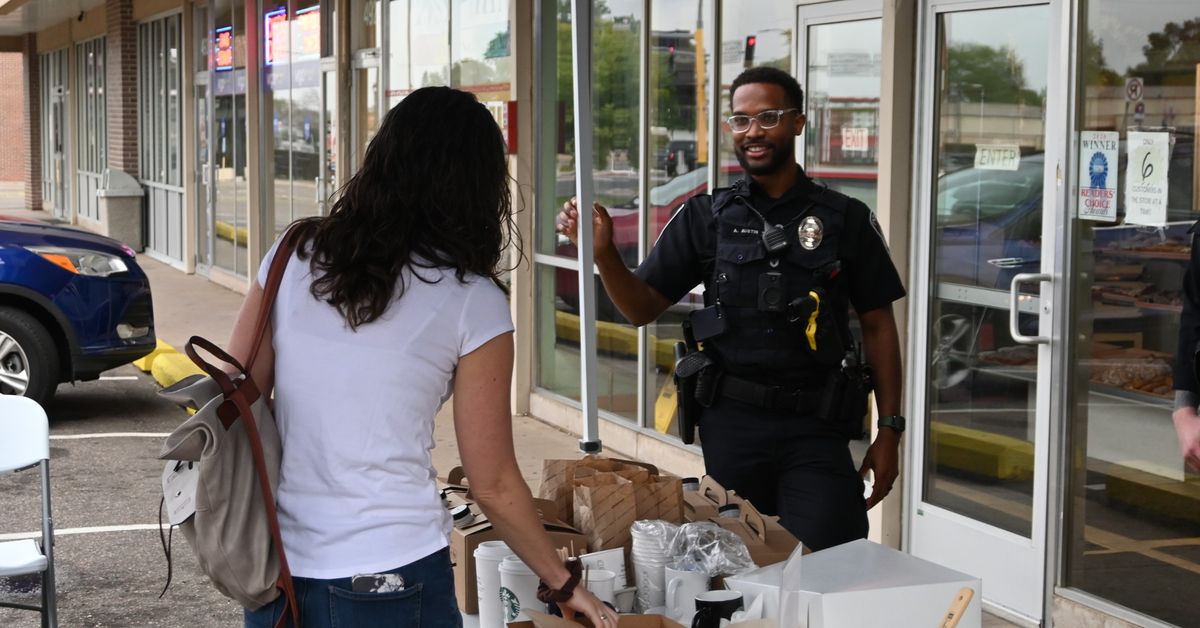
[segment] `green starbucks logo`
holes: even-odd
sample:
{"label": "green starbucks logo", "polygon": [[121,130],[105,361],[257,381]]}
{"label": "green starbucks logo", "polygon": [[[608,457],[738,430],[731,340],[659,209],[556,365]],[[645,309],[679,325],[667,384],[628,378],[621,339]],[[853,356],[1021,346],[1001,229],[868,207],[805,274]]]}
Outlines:
{"label": "green starbucks logo", "polygon": [[499,591],[500,601],[505,614],[506,623],[516,621],[521,610],[520,601],[517,595],[511,590],[502,586]]}

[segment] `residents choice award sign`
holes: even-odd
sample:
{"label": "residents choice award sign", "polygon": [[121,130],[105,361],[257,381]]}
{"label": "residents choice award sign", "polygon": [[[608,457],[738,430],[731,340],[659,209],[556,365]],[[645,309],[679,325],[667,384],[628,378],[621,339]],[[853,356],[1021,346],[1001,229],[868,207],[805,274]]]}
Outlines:
{"label": "residents choice award sign", "polygon": [[1117,221],[1117,193],[1119,138],[1119,133],[1111,131],[1083,131],[1080,138],[1080,157],[1078,185],[1079,192],[1078,215],[1080,219],[1113,222]]}
{"label": "residents choice award sign", "polygon": [[1167,222],[1167,197],[1169,146],[1169,132],[1129,132],[1127,143],[1127,163],[1125,189],[1125,202],[1126,222],[1131,224],[1162,225]]}

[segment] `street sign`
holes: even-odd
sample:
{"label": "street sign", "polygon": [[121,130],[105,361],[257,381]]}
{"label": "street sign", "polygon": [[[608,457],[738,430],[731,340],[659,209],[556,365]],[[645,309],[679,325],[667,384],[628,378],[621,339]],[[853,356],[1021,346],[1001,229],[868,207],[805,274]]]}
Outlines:
{"label": "street sign", "polygon": [[1139,102],[1143,99],[1144,87],[1143,79],[1138,76],[1127,79],[1125,87],[1125,97],[1127,102]]}
{"label": "street sign", "polygon": [[1135,104],[1134,110],[1134,118],[1136,122],[1140,122],[1144,120],[1145,116],[1145,103],[1140,101]]}

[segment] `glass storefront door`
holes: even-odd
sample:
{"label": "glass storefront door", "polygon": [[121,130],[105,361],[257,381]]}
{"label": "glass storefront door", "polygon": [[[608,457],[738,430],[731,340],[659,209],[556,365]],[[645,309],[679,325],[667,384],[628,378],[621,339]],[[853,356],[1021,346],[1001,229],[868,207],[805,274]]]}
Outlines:
{"label": "glass storefront door", "polygon": [[[1070,394],[1068,476],[1065,504],[1063,581],[1066,587],[1174,625],[1195,626],[1200,619],[1193,592],[1200,591],[1200,476],[1185,467],[1172,423],[1172,368],[1181,321],[1183,274],[1189,259],[1190,229],[1200,213],[1200,162],[1195,134],[1200,123],[1200,6],[1195,3],[1135,3],[1124,0],[1091,0],[1082,3],[1076,119],[1072,136],[1077,157],[1067,179],[1074,184],[1070,274],[1075,284],[1071,300],[1072,346],[1068,384]],[[1183,346],[1181,359],[1189,359],[1194,348]]]}
{"label": "glass storefront door", "polygon": [[39,55],[42,103],[44,103],[42,117],[42,168],[43,202],[52,209],[54,216],[60,219],[69,219],[71,213],[69,190],[69,144],[70,132],[68,128],[67,52],[66,48]]}
{"label": "glass storefront door", "polygon": [[979,2],[933,2],[923,18],[919,191],[915,234],[921,254],[920,274],[911,287],[916,308],[910,390],[915,412],[910,488],[910,548],[913,554],[983,578],[985,602],[1036,622],[1042,617],[1047,512],[1048,440],[1052,403],[1052,356],[1061,355],[1061,338],[1051,338],[1057,233],[1061,203],[1057,195],[1062,150],[1056,134],[1065,124],[1066,107],[1060,74],[1065,64],[1052,42],[1060,38],[1061,2],[1045,3]]}
{"label": "glass storefront door", "polygon": [[213,171],[210,159],[210,110],[208,73],[197,74],[194,87],[196,119],[196,155],[195,163],[197,239],[196,262],[199,272],[204,273],[213,265],[213,184]]}
{"label": "glass storefront door", "polygon": [[799,7],[797,32],[804,34],[798,53],[802,84],[806,91],[806,122],[801,163],[809,176],[838,191],[860,200],[873,210],[877,208],[878,162],[882,45],[882,25],[879,0],[858,0],[822,5]]}

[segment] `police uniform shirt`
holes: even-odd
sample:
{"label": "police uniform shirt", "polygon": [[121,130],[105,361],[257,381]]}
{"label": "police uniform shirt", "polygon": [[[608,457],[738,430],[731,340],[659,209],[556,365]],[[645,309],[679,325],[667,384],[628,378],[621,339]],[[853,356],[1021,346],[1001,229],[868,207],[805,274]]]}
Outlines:
{"label": "police uniform shirt", "polygon": [[[673,303],[677,302],[698,284],[712,281],[717,241],[716,222],[709,203],[698,203],[694,198],[686,202],[666,226],[646,260],[635,270],[635,274]],[[844,240],[839,253],[848,287],[849,300],[856,312],[860,313],[884,307],[905,296],[905,291],[870,209],[859,200],[851,198],[846,207]],[[815,191],[815,185],[801,169],[799,181],[779,199],[770,199],[753,180],[750,184],[751,201],[772,223],[789,224],[808,209],[807,197]]]}

